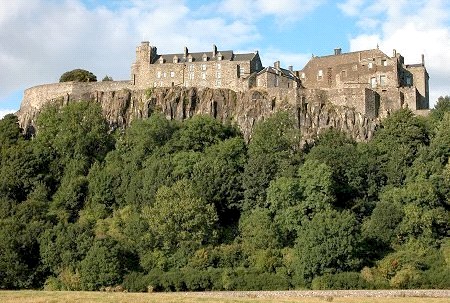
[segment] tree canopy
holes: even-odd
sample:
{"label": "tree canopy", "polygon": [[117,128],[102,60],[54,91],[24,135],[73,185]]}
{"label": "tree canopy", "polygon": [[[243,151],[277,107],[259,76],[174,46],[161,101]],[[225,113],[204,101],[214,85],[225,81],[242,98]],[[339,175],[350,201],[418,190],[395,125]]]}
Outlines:
{"label": "tree canopy", "polygon": [[450,288],[450,237],[450,107],[446,96],[427,117],[418,117],[406,108],[385,117],[369,142],[357,142],[336,130],[322,131],[313,143],[302,146],[294,117],[283,110],[257,124],[250,141],[246,142],[235,126],[221,123],[209,116],[199,115],[185,121],[169,121],[162,114],[154,113],[147,119],[135,120],[125,129],[113,132],[105,120],[98,103],[78,102],[62,107],[48,106],[37,118],[34,138],[23,137],[16,115],[6,115],[0,122],[0,289],[98,290],[118,286],[130,291],[270,290],[304,288],[445,288]]}

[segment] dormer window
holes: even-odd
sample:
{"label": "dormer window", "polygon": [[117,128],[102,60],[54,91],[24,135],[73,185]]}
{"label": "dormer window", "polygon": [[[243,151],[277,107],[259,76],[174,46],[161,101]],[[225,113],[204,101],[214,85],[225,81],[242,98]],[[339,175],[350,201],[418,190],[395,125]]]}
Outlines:
{"label": "dormer window", "polygon": [[178,63],[179,61],[179,60],[177,56],[174,56],[173,59],[173,63]]}
{"label": "dormer window", "polygon": [[160,57],[159,62],[161,64],[165,63],[164,62],[164,58],[162,57]]}
{"label": "dormer window", "polygon": [[317,79],[320,80],[322,80],[323,76],[323,70],[319,70],[317,75]]}
{"label": "dormer window", "polygon": [[217,60],[221,61],[223,58],[222,54],[221,53],[220,51],[217,55]]}
{"label": "dormer window", "polygon": [[192,55],[190,55],[187,57],[188,61],[189,62],[193,62],[193,58]]}
{"label": "dormer window", "polygon": [[207,61],[208,59],[207,55],[205,54],[203,54],[202,59],[203,61]]}

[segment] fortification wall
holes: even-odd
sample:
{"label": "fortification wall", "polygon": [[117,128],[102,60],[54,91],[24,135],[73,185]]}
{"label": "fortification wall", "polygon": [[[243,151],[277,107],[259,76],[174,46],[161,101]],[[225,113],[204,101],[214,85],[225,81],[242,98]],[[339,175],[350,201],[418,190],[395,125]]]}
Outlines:
{"label": "fortification wall", "polygon": [[133,87],[130,81],[105,81],[101,82],[68,82],[48,84],[41,85],[29,88],[24,91],[24,96],[18,113],[20,125],[34,125],[34,119],[46,104],[51,103],[58,103],[65,104],[71,100],[75,101],[84,99],[88,100],[92,100],[92,94],[98,95],[98,92],[114,92],[126,89],[130,89]]}

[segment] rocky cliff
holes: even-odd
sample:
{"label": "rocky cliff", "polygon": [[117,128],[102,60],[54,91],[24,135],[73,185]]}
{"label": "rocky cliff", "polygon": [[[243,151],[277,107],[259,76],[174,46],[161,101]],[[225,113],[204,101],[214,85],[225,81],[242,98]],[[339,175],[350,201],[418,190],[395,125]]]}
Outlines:
{"label": "rocky cliff", "polygon": [[28,89],[25,93],[20,109],[17,113],[21,127],[32,133],[36,117],[46,104],[57,104],[62,106],[70,102],[75,102],[79,100],[87,100],[100,103],[105,117],[109,122],[112,128],[125,127],[135,119],[140,119],[148,117],[154,112],[162,112],[169,119],[183,120],[198,114],[208,114],[223,122],[230,121],[238,125],[246,139],[250,139],[253,128],[258,121],[265,119],[281,108],[294,112],[298,128],[305,140],[309,140],[322,130],[331,127],[344,131],[357,140],[363,141],[371,138],[377,122],[352,109],[325,103],[321,104],[301,104],[296,100],[285,98],[281,99],[273,97],[266,90],[254,89],[244,92],[237,92],[227,89],[193,88],[176,87],[166,88],[155,88],[144,90],[137,90],[127,82],[104,84],[87,84],[75,83],[46,85]]}

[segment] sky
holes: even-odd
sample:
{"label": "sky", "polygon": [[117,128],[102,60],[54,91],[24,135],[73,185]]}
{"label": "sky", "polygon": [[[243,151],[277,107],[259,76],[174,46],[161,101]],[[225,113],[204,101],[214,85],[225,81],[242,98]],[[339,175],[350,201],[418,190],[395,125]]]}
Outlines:
{"label": "sky", "polygon": [[394,49],[405,57],[405,63],[420,63],[423,53],[430,78],[430,102],[433,107],[439,96],[450,95],[450,0],[216,0],[207,1],[191,0],[1,0],[0,7],[0,115],[19,110],[24,89],[37,85],[57,82],[64,72],[77,68],[87,69],[95,74],[100,81],[107,74],[115,80],[126,80],[130,78],[130,69],[135,57],[135,48],[144,40],[157,47],[159,53],[181,53],[186,45],[191,52],[211,51],[213,43],[221,50],[233,50],[237,53],[259,51],[264,66],[272,65],[276,61],[280,60],[283,67],[291,65],[297,70],[302,69],[312,55],[319,56],[332,54],[335,48],[341,48],[345,52],[378,48],[391,57]]}

